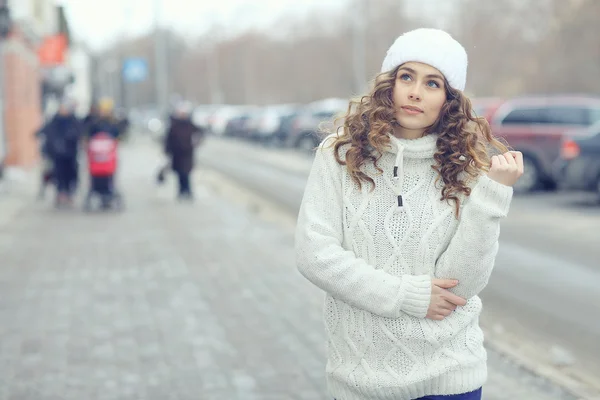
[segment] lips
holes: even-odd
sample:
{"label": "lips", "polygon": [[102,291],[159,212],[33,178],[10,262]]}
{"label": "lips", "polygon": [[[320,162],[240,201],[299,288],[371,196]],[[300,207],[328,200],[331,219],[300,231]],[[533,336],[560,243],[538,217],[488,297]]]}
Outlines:
{"label": "lips", "polygon": [[423,110],[418,107],[412,106],[402,106],[401,108],[406,111],[413,113],[423,113]]}

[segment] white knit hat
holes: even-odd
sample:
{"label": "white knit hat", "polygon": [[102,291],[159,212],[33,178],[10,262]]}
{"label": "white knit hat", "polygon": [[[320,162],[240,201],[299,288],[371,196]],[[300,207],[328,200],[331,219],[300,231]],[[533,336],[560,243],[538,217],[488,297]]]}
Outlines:
{"label": "white knit hat", "polygon": [[440,71],[444,75],[451,87],[464,92],[466,84],[466,78],[468,61],[466,52],[462,45],[446,32],[439,29],[421,28],[405,33],[398,37],[389,49],[383,62],[381,72],[388,72],[407,62],[421,62],[432,66]]}

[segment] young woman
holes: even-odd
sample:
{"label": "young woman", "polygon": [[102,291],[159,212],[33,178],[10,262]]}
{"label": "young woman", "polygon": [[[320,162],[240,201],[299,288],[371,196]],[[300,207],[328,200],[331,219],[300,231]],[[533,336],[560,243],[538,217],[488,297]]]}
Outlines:
{"label": "young woman", "polygon": [[467,55],[463,47],[446,32],[432,29],[419,29],[400,36],[389,49],[370,94],[350,103],[341,134],[330,135],[317,150],[299,214],[296,236],[297,265],[302,275],[326,292],[324,316],[328,343],[327,380],[330,394],[338,400],[394,399],[479,399],[487,374],[483,336],[478,321],[482,306],[478,293],[487,285],[498,249],[500,221],[507,215],[513,194],[512,186],[523,173],[522,154],[510,152],[493,137],[487,123],[473,115],[470,101],[462,92],[466,84]]}

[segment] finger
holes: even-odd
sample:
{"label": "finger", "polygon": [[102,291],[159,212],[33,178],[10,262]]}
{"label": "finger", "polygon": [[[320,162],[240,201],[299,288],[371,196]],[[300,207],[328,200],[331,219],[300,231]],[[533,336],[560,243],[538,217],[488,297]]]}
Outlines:
{"label": "finger", "polygon": [[516,166],[516,162],[514,157],[510,152],[506,152],[508,153],[503,154],[504,157],[507,162],[507,164],[511,165]]}
{"label": "finger", "polygon": [[507,161],[503,154],[496,156],[498,159],[498,163],[500,166],[508,164],[507,163]]}
{"label": "finger", "polygon": [[458,306],[462,306],[466,305],[467,301],[465,299],[450,292],[447,292],[445,297],[444,295],[445,300],[446,300]]}
{"label": "finger", "polygon": [[523,156],[522,152],[518,151],[514,151],[512,152],[511,152],[514,158],[519,170],[519,172],[523,173],[524,169],[524,163]]}
{"label": "finger", "polygon": [[433,320],[442,321],[445,317],[446,316],[439,314],[437,314],[432,317]]}
{"label": "finger", "polygon": [[444,317],[446,317],[450,316],[453,312],[455,310],[449,309],[441,309],[439,313]]}
{"label": "finger", "polygon": [[499,164],[498,156],[492,156],[491,161],[491,167],[493,168],[498,166]]}
{"label": "finger", "polygon": [[455,287],[458,284],[458,280],[446,279],[433,279],[432,282],[433,285],[446,289]]}
{"label": "finger", "polygon": [[442,308],[450,311],[454,311],[457,307],[458,306],[454,304],[446,300],[445,300],[443,304],[444,305],[441,305]]}
{"label": "finger", "polygon": [[440,316],[438,312],[431,310],[430,310],[426,316],[426,318],[433,320],[438,320]]}
{"label": "finger", "polygon": [[457,306],[449,302],[445,302],[439,305],[439,312],[445,315],[449,315],[455,310]]}

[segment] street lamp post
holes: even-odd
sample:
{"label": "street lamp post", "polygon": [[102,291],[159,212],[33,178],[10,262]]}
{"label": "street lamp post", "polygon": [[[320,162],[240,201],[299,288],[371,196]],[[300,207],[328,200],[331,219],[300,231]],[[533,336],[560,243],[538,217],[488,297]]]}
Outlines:
{"label": "street lamp post", "polygon": [[0,38],[5,39],[11,31],[12,27],[12,21],[9,8],[8,7],[7,0],[0,0]]}
{"label": "street lamp post", "polygon": [[207,15],[208,18],[212,25],[210,29],[209,44],[206,48],[206,61],[208,85],[210,94],[210,102],[213,104],[221,104],[224,100],[224,93],[221,85],[219,53],[220,43],[223,36],[223,31],[224,27],[220,17],[214,9],[211,9]]}
{"label": "street lamp post", "polygon": [[4,41],[10,33],[12,29],[12,21],[9,8],[8,7],[7,0],[0,0],[0,165],[3,165],[5,157],[7,153],[7,142],[5,132],[5,109],[4,86],[5,55],[4,54]]}
{"label": "street lamp post", "polygon": [[364,82],[366,73],[365,69],[366,47],[366,29],[365,22],[366,2],[362,0],[355,0],[353,6],[352,25],[353,29],[353,39],[352,41],[353,49],[352,53],[353,57],[353,70],[354,90],[356,94],[362,93],[364,88]]}
{"label": "street lamp post", "polygon": [[[125,61],[131,56],[130,52],[131,46],[131,42],[127,42],[119,46],[119,69],[118,74],[122,89],[122,95],[120,98],[122,101],[122,107],[127,110],[131,111],[131,109],[135,107],[134,100],[135,83],[130,82],[125,79],[124,80],[123,71]],[[124,8],[125,23],[123,27],[123,36],[128,38],[132,37],[130,30],[132,26],[130,22],[133,17],[134,8],[131,2],[123,2]]]}
{"label": "street lamp post", "polygon": [[154,73],[156,92],[156,103],[160,117],[164,117],[168,110],[168,90],[167,71],[165,63],[167,56],[167,52],[164,33],[161,29],[160,22],[160,16],[162,13],[162,0],[154,0],[154,14],[155,18],[154,22],[155,36],[155,44],[154,48],[155,52],[155,68]]}

